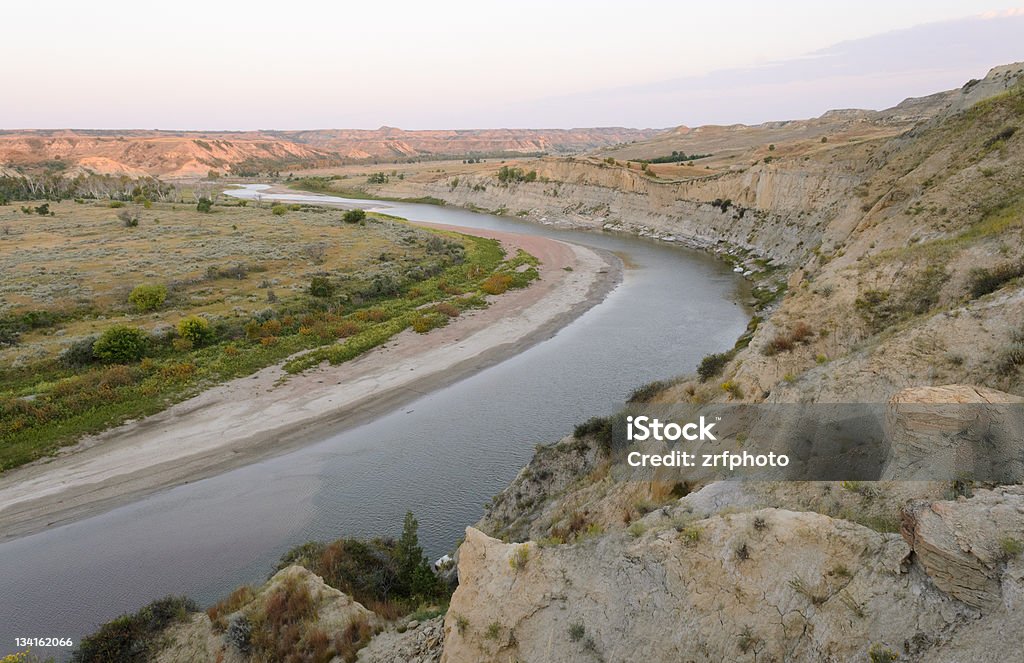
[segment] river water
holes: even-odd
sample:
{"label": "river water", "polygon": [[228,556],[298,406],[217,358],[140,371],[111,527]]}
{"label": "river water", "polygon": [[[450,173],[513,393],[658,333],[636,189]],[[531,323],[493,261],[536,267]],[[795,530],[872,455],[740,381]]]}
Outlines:
{"label": "river water", "polygon": [[[398,535],[405,511],[412,510],[420,522],[421,543],[432,558],[451,550],[466,528],[482,515],[484,504],[505,486],[530,459],[535,444],[560,440],[581,420],[617,410],[634,387],[691,371],[703,355],[728,349],[747,326],[748,313],[736,303],[743,284],[725,265],[699,252],[630,236],[564,229],[445,207],[286,194],[272,197],[291,201],[346,203],[411,219],[548,236],[617,252],[627,263],[623,281],[606,299],[546,341],[364,425],[345,430],[297,450],[200,481],[172,488],[88,519],[0,544],[0,655],[16,650],[15,637],[80,637],[108,619],[170,593],[189,595],[205,606],[242,584],[263,582],[283,552],[306,540],[356,536]],[[231,195],[271,198],[255,184]],[[65,658],[68,650],[44,649],[36,652]]]}

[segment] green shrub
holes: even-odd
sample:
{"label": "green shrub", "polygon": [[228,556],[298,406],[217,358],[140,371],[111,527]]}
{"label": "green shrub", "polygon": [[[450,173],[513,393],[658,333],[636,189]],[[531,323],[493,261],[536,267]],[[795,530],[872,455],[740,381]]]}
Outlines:
{"label": "green shrub", "polygon": [[571,642],[579,642],[585,635],[585,628],[582,622],[575,622],[569,626],[568,632]]}
{"label": "green shrub", "polygon": [[98,337],[96,336],[89,336],[74,341],[60,353],[58,360],[62,366],[70,368],[79,368],[92,363],[97,359],[94,353],[94,345]]}
{"label": "green shrub", "polygon": [[312,278],[309,288],[309,293],[315,297],[328,298],[334,295],[335,289],[335,285],[326,277],[318,276]]}
{"label": "green shrub", "polygon": [[744,396],[741,386],[735,381],[730,380],[725,382],[721,385],[722,389],[736,399],[742,399]]}
{"label": "green shrub", "polygon": [[418,540],[418,523],[411,513],[406,513],[402,536],[399,540],[378,538],[366,541],[357,539],[340,539],[329,544],[314,542],[303,544],[286,553],[279,562],[278,570],[293,564],[298,564],[321,576],[327,584],[348,594],[371,609],[386,604],[387,609],[397,616],[411,612],[420,602],[446,598],[447,590],[432,573]]}
{"label": "green shrub", "polygon": [[675,381],[655,381],[639,387],[633,391],[627,399],[627,403],[631,404],[638,403],[645,403],[649,402],[660,393],[665,390],[674,385]]}
{"label": "green shrub", "polygon": [[414,331],[421,334],[426,333],[436,328],[444,326],[447,324],[449,318],[443,314],[436,312],[424,314],[418,315],[412,319],[411,326]]}
{"label": "green shrub", "polygon": [[133,614],[123,615],[102,625],[98,631],[82,639],[71,659],[74,663],[108,663],[114,661],[121,663],[142,663],[154,660],[164,643],[161,637],[165,629],[174,624],[186,621],[191,614],[198,611],[198,606],[191,600],[184,597],[169,596],[153,602]]}
{"label": "green shrub", "polygon": [[117,363],[121,364],[134,362],[142,358],[148,343],[148,338],[145,332],[137,328],[125,326],[116,326],[106,329],[93,345],[93,352],[95,357],[106,363]]}
{"label": "green shrub", "polygon": [[529,544],[522,544],[516,547],[509,559],[509,565],[511,569],[518,571],[526,568],[530,557]]}
{"label": "green shrub", "polygon": [[164,303],[167,297],[168,292],[166,286],[159,284],[142,284],[135,287],[130,294],[128,300],[139,312],[145,312],[154,311],[160,308]]}
{"label": "green shrub", "polygon": [[121,208],[125,206],[125,203],[121,201],[113,200],[108,203],[108,207],[111,208]]}
{"label": "green shrub", "polygon": [[196,211],[203,213],[211,213],[213,205],[213,201],[204,197],[202,197],[197,200]]}
{"label": "green shrub", "polygon": [[995,291],[1008,281],[1024,275],[1024,262],[1017,263],[1005,263],[992,268],[974,268],[968,273],[969,289],[972,298],[977,298]]}
{"label": "green shrub", "polygon": [[899,655],[894,652],[883,645],[879,643],[876,643],[871,646],[868,652],[869,658],[871,663],[892,663],[899,660]]}
{"label": "green shrub", "polygon": [[707,355],[701,361],[697,369],[698,376],[701,382],[705,382],[721,374],[725,367],[734,355],[733,351]]}
{"label": "green shrub", "polygon": [[888,292],[875,289],[871,289],[866,291],[854,301],[854,307],[867,326],[871,333],[879,333],[899,320],[900,310],[890,299]]}
{"label": "green shrub", "polygon": [[353,209],[345,212],[342,219],[345,223],[356,224],[364,221],[366,217],[366,212],[362,209]]}
{"label": "green shrub", "polygon": [[1000,554],[1004,559],[1009,559],[1017,556],[1024,552],[1024,544],[1021,540],[1010,537],[1005,537],[999,540]]}
{"label": "green shrub", "polygon": [[288,207],[282,204],[276,204],[271,207],[271,211],[274,215],[281,216],[285,215],[288,211]]}
{"label": "green shrub", "polygon": [[207,320],[198,316],[190,316],[180,320],[176,327],[179,337],[190,342],[195,347],[200,346],[212,338],[212,331]]}
{"label": "green shrub", "polygon": [[604,451],[610,451],[613,440],[613,417],[592,417],[574,428],[574,437],[581,439],[588,437],[592,437],[597,440]]}

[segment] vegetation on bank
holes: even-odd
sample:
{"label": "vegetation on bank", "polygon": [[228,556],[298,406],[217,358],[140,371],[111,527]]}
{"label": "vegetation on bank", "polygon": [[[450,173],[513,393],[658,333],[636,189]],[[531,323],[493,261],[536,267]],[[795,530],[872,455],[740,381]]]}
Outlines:
{"label": "vegetation on bank", "polygon": [[[447,204],[444,200],[430,196],[408,197],[391,197],[375,195],[359,188],[349,187],[335,183],[343,181],[345,177],[337,175],[329,176],[306,176],[289,182],[288,187],[294,190],[321,193],[359,200],[375,200],[443,206]],[[403,179],[404,174],[391,175],[381,172],[371,174],[367,179],[369,183],[384,184],[393,176]]]}
{"label": "vegetation on bank", "polygon": [[[323,362],[340,363],[374,348],[407,328],[423,333],[443,326],[466,310],[487,306],[487,294],[525,286],[537,276],[536,259],[522,252],[507,259],[498,241],[416,228],[386,218],[322,219],[321,212],[307,212],[308,217],[337,235],[338,244],[295,246],[304,266],[291,272],[288,293],[276,294],[274,282],[285,278],[280,261],[211,267],[199,276],[167,280],[158,272],[119,297],[96,294],[80,303],[0,312],[0,353],[63,345],[63,351],[0,367],[0,470],[6,470],[48,454],[84,435],[157,412],[218,383],[244,376],[308,350],[286,364],[292,374]],[[240,233],[225,227],[223,241],[203,220],[198,227],[216,249]],[[270,219],[268,210],[247,209],[236,212],[238,220]],[[160,209],[162,232],[173,246],[168,220],[175,217],[169,205]],[[331,255],[339,245],[351,247],[341,264]],[[55,334],[67,330],[69,342],[55,343]],[[354,270],[348,257],[355,256],[365,264]],[[136,253],[144,248],[133,239],[128,245]],[[146,219],[142,227],[156,228],[156,220]],[[225,293],[240,292],[245,295],[217,295],[221,283]],[[280,248],[272,241],[267,249],[275,255]],[[260,288],[249,275],[260,274]],[[197,226],[185,225],[189,234]]]}
{"label": "vegetation on bank", "polygon": [[152,660],[162,647],[162,635],[169,626],[186,621],[192,613],[198,611],[198,606],[191,600],[184,597],[169,596],[152,602],[135,613],[123,615],[102,625],[98,631],[84,638],[72,656],[72,663],[105,663],[115,661],[122,663],[144,663]]}
{"label": "vegetation on bank", "polygon": [[[369,540],[342,538],[330,543],[310,542],[297,546],[283,555],[274,573],[296,564],[321,577],[326,585],[343,592],[386,621],[411,615],[415,618],[430,618],[444,613],[453,589],[434,574],[418,540],[418,520],[408,511],[400,538],[376,538]],[[325,628],[319,620],[320,601],[298,577],[286,576],[282,582],[256,589],[245,585],[205,610],[214,634],[222,635],[225,645],[250,660],[319,663],[339,657],[345,661],[355,661],[359,650],[367,644],[377,630],[364,616],[353,619],[345,628],[337,631]],[[151,603],[135,613],[119,616],[84,638],[72,656],[73,663],[133,663],[154,660],[163,648],[173,644],[166,631],[169,627],[189,621],[201,610],[191,599],[170,596]]]}

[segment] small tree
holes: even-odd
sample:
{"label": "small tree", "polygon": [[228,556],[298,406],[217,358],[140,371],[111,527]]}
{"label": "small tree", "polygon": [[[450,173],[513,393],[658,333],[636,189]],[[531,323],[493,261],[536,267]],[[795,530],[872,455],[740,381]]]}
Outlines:
{"label": "small tree", "polygon": [[142,284],[135,287],[129,295],[129,302],[140,312],[147,312],[159,309],[164,303],[168,294],[167,289],[163,284]]}
{"label": "small tree", "polygon": [[410,510],[405,516],[402,534],[395,548],[395,558],[398,569],[398,579],[410,596],[429,596],[435,593],[437,588],[437,580],[430,569],[429,564],[418,541],[418,523]]}
{"label": "small tree", "polygon": [[141,359],[147,346],[148,337],[141,329],[125,326],[115,326],[106,330],[93,345],[93,353],[97,358],[106,363],[127,364]]}
{"label": "small tree", "polygon": [[345,223],[355,224],[363,222],[367,216],[363,209],[353,209],[345,212],[342,218]]}
{"label": "small tree", "polygon": [[196,208],[198,212],[205,213],[211,213],[213,205],[213,201],[208,198],[204,197],[200,197],[197,202]]}

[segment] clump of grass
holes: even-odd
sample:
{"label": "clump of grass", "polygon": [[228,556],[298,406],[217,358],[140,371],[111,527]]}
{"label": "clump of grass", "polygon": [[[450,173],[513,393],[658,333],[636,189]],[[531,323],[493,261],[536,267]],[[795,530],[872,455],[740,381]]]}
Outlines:
{"label": "clump of grass", "polygon": [[569,637],[572,642],[579,642],[585,635],[585,625],[581,622],[574,622],[569,627],[568,631]]}
{"label": "clump of grass", "polygon": [[972,298],[978,298],[995,291],[1010,281],[1024,275],[1024,261],[1004,263],[991,268],[972,268],[968,275],[968,288]]}
{"label": "clump of grass", "polygon": [[892,663],[899,660],[899,655],[894,652],[883,645],[879,643],[874,643],[869,649],[868,654],[871,663]]}
{"label": "clump of grass", "polygon": [[741,399],[744,397],[744,393],[740,385],[736,382],[732,380],[728,380],[721,385],[722,390],[729,394],[736,399]]}
{"label": "clump of grass", "polygon": [[737,646],[741,653],[745,654],[756,647],[761,642],[761,638],[755,634],[750,626],[745,626],[737,638]]}
{"label": "clump of grass", "polygon": [[630,535],[635,538],[638,538],[643,535],[647,531],[647,527],[644,523],[640,522],[634,522],[627,530]]}
{"label": "clump of grass", "polygon": [[509,559],[509,566],[515,571],[519,571],[525,569],[529,561],[530,555],[529,544],[522,544],[516,547]]}
{"label": "clump of grass", "polygon": [[725,367],[735,354],[735,350],[726,352],[708,355],[703,358],[698,366],[697,371],[700,381],[705,382],[721,374]]}
{"label": "clump of grass", "polygon": [[806,322],[800,321],[787,331],[779,333],[768,342],[762,350],[762,354],[769,356],[773,356],[782,353],[791,351],[799,344],[806,344],[813,338],[814,332]]}
{"label": "clump of grass", "polygon": [[227,597],[207,609],[206,613],[216,631],[223,631],[228,627],[227,617],[254,599],[255,594],[251,587],[247,586],[242,586],[234,591]]}
{"label": "clump of grass", "polygon": [[690,526],[679,529],[679,537],[686,545],[691,546],[696,544],[702,539],[702,532],[700,528],[695,526]]}
{"label": "clump of grass", "polygon": [[1007,536],[1000,539],[999,546],[1000,554],[1004,560],[1008,560],[1021,554],[1024,550],[1024,543],[1019,539]]}

